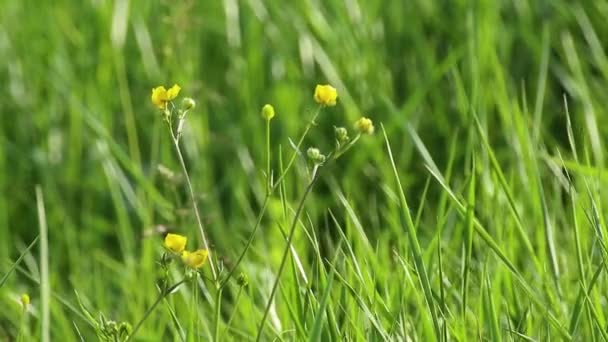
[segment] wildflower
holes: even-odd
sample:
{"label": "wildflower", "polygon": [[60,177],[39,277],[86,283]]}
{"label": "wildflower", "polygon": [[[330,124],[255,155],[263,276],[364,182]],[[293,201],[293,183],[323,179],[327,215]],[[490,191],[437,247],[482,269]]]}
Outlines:
{"label": "wildflower", "polygon": [[170,101],[177,97],[181,89],[180,85],[174,84],[171,88],[167,90],[164,86],[160,86],[152,89],[151,100],[154,105],[161,109],[163,109],[168,101]]}
{"label": "wildflower", "polygon": [[205,249],[201,249],[191,252],[186,250],[181,253],[181,258],[185,265],[189,267],[194,269],[202,267],[205,263],[208,257],[208,251]]}
{"label": "wildflower", "polygon": [[176,234],[169,233],[165,238],[164,244],[167,249],[176,254],[178,254],[184,251],[187,242],[187,238],[184,236]]}
{"label": "wildflower", "polygon": [[365,117],[362,117],[355,122],[355,126],[356,130],[363,134],[371,134],[374,132],[374,128],[373,123],[370,119]]}
{"label": "wildflower", "polygon": [[169,101],[172,100],[177,97],[181,89],[180,85],[174,84],[171,88],[167,90],[167,96]]}
{"label": "wildflower", "polygon": [[315,89],[314,96],[315,101],[320,104],[326,106],[335,106],[338,95],[336,89],[330,85],[317,85]]}
{"label": "wildflower", "polygon": [[182,99],[182,108],[185,110],[189,110],[195,108],[196,104],[196,103],[192,98],[186,97]]}
{"label": "wildflower", "polygon": [[263,106],[261,114],[262,114],[262,117],[268,121],[272,119],[275,115],[275,111],[273,106],[269,104],[267,104]]}
{"label": "wildflower", "polygon": [[319,164],[320,164],[324,162],[326,157],[322,154],[320,153],[319,149],[312,147],[310,147],[307,151],[307,155],[314,163]]}
{"label": "wildflower", "polygon": [[22,294],[20,300],[21,298],[21,303],[23,307],[24,310],[28,310],[27,309],[30,303],[30,298],[28,294]]}
{"label": "wildflower", "polygon": [[346,142],[349,140],[348,133],[347,129],[343,127],[334,127],[335,136],[337,141],[341,144]]}

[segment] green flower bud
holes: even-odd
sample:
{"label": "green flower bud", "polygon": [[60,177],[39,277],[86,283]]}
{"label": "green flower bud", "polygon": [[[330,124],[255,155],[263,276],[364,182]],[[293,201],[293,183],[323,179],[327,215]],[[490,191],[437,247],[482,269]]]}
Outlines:
{"label": "green flower bud", "polygon": [[343,127],[336,127],[334,128],[336,140],[341,144],[346,142],[349,140],[348,133],[347,129]]}
{"label": "green flower bud", "polygon": [[323,154],[320,153],[319,149],[312,147],[310,147],[307,151],[307,155],[311,161],[312,161],[317,164],[320,164],[324,162],[326,158]]}
{"label": "green flower bud", "polygon": [[263,118],[267,120],[271,120],[275,115],[275,111],[272,105],[268,104],[267,104],[263,106],[262,111],[261,113]]}
{"label": "green flower bud", "polygon": [[119,329],[118,333],[120,338],[124,339],[131,335],[132,329],[132,325],[127,322],[123,322],[119,325]]}
{"label": "green flower bud", "polygon": [[242,287],[246,287],[249,285],[249,281],[248,276],[244,273],[242,272],[238,275],[237,280],[237,284]]}
{"label": "green flower bud", "polygon": [[181,106],[182,106],[183,110],[189,110],[195,108],[196,104],[196,103],[192,98],[186,97],[184,98],[183,98]]}
{"label": "green flower bud", "polygon": [[107,322],[104,328],[105,328],[106,333],[111,336],[114,336],[118,331],[118,326],[116,322],[111,320]]}

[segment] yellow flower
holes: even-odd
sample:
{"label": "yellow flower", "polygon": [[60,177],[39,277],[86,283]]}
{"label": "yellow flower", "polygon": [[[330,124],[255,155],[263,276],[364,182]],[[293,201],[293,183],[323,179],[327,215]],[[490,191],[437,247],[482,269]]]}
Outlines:
{"label": "yellow flower", "polygon": [[206,262],[208,257],[208,251],[205,249],[200,249],[193,252],[183,251],[181,257],[185,265],[191,268],[199,268],[203,266]]}
{"label": "yellow flower", "polygon": [[370,119],[365,117],[362,117],[355,122],[355,127],[360,133],[365,134],[371,134],[374,132],[374,128],[373,123]]}
{"label": "yellow flower", "polygon": [[178,254],[184,251],[187,242],[187,238],[184,236],[176,234],[173,234],[169,233],[165,238],[164,243],[165,247],[175,254]]}
{"label": "yellow flower", "polygon": [[177,97],[181,89],[180,85],[174,84],[171,88],[167,90],[167,100],[170,101]]}
{"label": "yellow flower", "polygon": [[154,105],[161,109],[163,109],[168,101],[170,101],[177,97],[181,89],[180,85],[175,84],[168,90],[163,86],[156,87],[152,89],[151,100]]}
{"label": "yellow flower", "polygon": [[320,104],[326,106],[335,106],[338,95],[336,89],[330,85],[317,85],[315,89],[314,96],[315,101]]}

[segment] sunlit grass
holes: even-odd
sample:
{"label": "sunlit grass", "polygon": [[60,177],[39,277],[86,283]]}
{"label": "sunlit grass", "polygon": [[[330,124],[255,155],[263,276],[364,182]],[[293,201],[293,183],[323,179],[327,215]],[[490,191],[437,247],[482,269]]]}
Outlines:
{"label": "sunlit grass", "polygon": [[[133,341],[266,340],[556,340],[597,341],[607,339],[606,276],[607,237],[605,210],[606,161],[608,60],[605,54],[608,10],[600,2],[542,1],[378,1],[79,1],[3,1],[0,18],[0,80],[4,87],[0,110],[0,340],[95,340],[97,334],[91,319],[141,325]],[[189,249],[208,249],[210,258],[195,283],[187,281],[161,297],[163,240],[167,231],[187,236]],[[195,103],[177,137],[169,134],[160,110],[149,100],[152,87],[176,83]],[[319,107],[316,84],[331,84],[338,93],[337,106]],[[273,106],[272,122],[260,113],[265,103]],[[181,268],[171,267],[168,276],[177,284]],[[21,299],[25,292],[32,300],[25,311]]]}

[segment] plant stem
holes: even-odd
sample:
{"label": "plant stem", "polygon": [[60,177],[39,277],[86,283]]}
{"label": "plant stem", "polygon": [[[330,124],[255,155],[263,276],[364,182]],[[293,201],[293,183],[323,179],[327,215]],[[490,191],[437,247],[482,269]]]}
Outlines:
{"label": "plant stem", "polygon": [[319,106],[316,111],[312,118],[306,127],[296,146],[296,150],[293,153],[286,167],[282,173],[277,180],[272,186],[271,191],[272,193],[281,183],[281,182],[293,164],[298,154],[299,149],[308,133],[314,124],[315,119],[317,118],[320,113],[322,106]]}
{"label": "plant stem", "polygon": [[319,106],[312,118],[306,127],[296,146],[297,150],[293,152],[288,164],[274,184],[273,183],[270,177],[270,143],[269,120],[267,120],[266,138],[267,150],[267,167],[266,169],[268,182],[266,195],[259,215],[256,224],[251,233],[244,249],[231,270],[221,283],[221,287],[224,287],[235,273],[239,265],[242,261],[252,243],[256,233],[259,227],[269,201],[272,194],[280,184],[295,160],[298,154],[299,147],[300,147],[319,114],[321,110],[322,106]]}
{"label": "plant stem", "polygon": [[165,297],[171,293],[178,287],[185,282],[185,278],[169,288],[165,290],[161,291],[157,299],[150,308],[149,307],[145,314],[135,326],[132,332],[128,337],[125,342],[127,342],[131,340],[152,312],[160,303]]}
{"label": "plant stem", "polygon": [[256,223],[242,252],[234,265],[231,270],[221,283],[221,287],[225,286],[234,274],[239,266],[251,245],[256,234],[257,230],[261,224],[261,221],[264,215],[270,198],[270,194],[266,194],[263,204],[257,219]]}
{"label": "plant stem", "polygon": [[193,208],[199,229],[200,234],[203,242],[204,248],[208,251],[210,268],[214,279],[217,281],[218,276],[216,272],[213,260],[207,239],[204,230],[202,221],[199,212],[195,193],[185,163],[179,144],[179,139],[175,137],[172,130],[171,132],[175,148],[186,180],[190,195]]}
{"label": "plant stem", "polygon": [[25,323],[25,319],[27,312],[27,308],[22,309],[22,313],[19,324],[19,329],[16,341],[19,342],[23,341]]}
{"label": "plant stem", "polygon": [[305,201],[318,177],[317,166],[315,167],[312,178],[300,200],[292,222],[284,251],[279,269],[274,283],[271,292],[268,302],[265,309],[264,314],[257,333],[256,342],[260,341],[265,323],[279,283],[281,275],[286,264],[291,244],[297,225],[298,219],[303,209]]}
{"label": "plant stem", "polygon": [[222,335],[223,336],[227,334],[231,324],[236,314],[240,297],[242,293],[244,286],[240,286],[238,291],[236,297],[234,304],[234,308],[230,317],[226,325],[226,329],[225,327],[224,332]]}
{"label": "plant stem", "polygon": [[271,157],[270,154],[270,119],[267,119],[266,122],[266,176],[267,180],[266,189],[267,195],[270,194],[272,187],[271,169],[270,162]]}
{"label": "plant stem", "polygon": [[216,342],[219,341],[220,314],[221,310],[222,295],[223,289],[221,286],[217,286],[216,298],[215,303],[215,324],[214,337]]}

